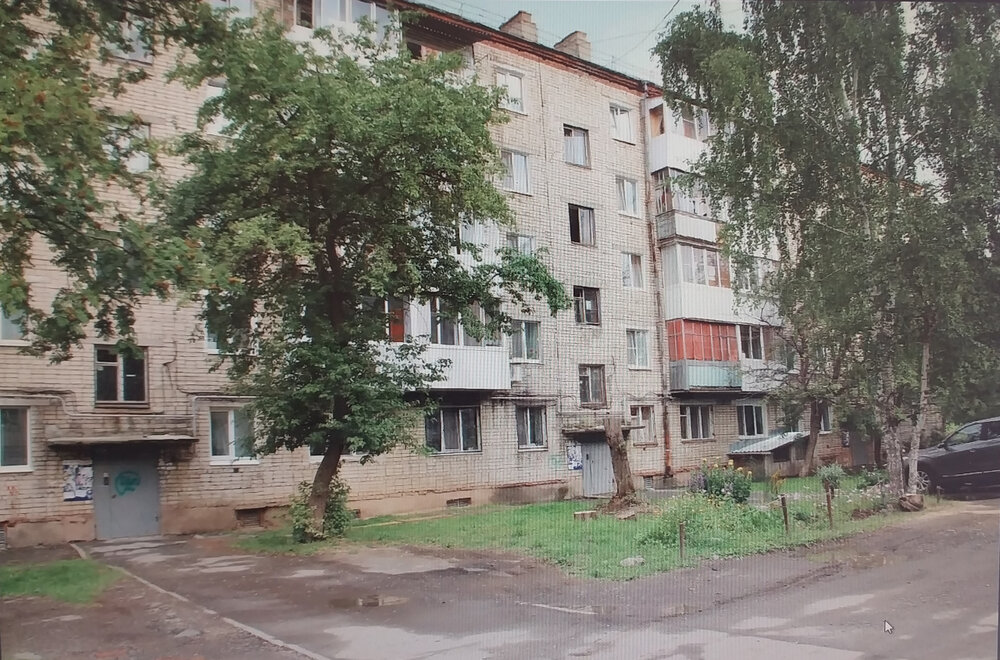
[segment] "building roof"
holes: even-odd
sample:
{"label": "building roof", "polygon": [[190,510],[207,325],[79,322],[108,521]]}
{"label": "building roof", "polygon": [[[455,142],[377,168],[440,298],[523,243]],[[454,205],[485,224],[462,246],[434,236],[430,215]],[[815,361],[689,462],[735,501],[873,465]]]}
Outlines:
{"label": "building roof", "polygon": [[782,433],[761,439],[755,439],[738,442],[731,445],[728,454],[731,455],[744,455],[765,454],[769,453],[775,449],[785,446],[805,437],[806,434],[795,431]]}
{"label": "building roof", "polygon": [[387,3],[397,9],[418,12],[424,15],[416,24],[427,30],[432,22],[442,31],[446,31],[470,41],[488,41],[535,57],[550,63],[563,66],[634,91],[656,96],[662,95],[662,90],[659,84],[617,71],[588,60],[580,58],[557,49],[470,20],[459,15],[408,0],[387,0]]}

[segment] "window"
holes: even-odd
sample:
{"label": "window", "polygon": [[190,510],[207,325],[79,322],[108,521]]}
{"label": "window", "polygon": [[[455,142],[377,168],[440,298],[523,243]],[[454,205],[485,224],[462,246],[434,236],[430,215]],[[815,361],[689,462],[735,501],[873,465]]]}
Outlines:
{"label": "window", "polygon": [[564,161],[571,164],[589,167],[589,138],[587,130],[565,125],[564,126]]}
{"label": "window", "polygon": [[524,113],[524,105],[522,79],[522,75],[507,71],[496,71],[496,86],[504,90],[506,95],[501,101],[501,107],[508,110],[520,113]]}
{"label": "window", "polygon": [[765,435],[763,406],[758,404],[737,405],[738,427],[738,433],[740,437],[746,437],[761,436]]}
{"label": "window", "polygon": [[211,0],[212,7],[219,10],[235,9],[236,11],[232,13],[232,17],[240,19],[249,18],[253,18],[253,0]]}
{"label": "window", "polygon": [[628,253],[622,253],[622,277],[623,287],[628,288],[635,288],[639,289],[643,288],[642,265],[641,255]]}
{"label": "window", "polygon": [[650,109],[649,114],[650,128],[652,136],[659,136],[665,134],[664,109],[663,104]]}
{"label": "window", "polygon": [[227,410],[211,410],[210,415],[210,433],[211,455],[213,459],[224,459],[229,462],[254,458],[253,421],[244,409],[229,409]]}
{"label": "window", "polygon": [[133,151],[133,140],[137,138],[146,142],[150,137],[150,126],[146,123],[133,128],[114,127],[112,135],[117,138],[114,142],[109,141],[104,144],[104,149],[109,159],[115,158],[117,154],[132,152],[124,162],[124,166],[129,173],[136,174],[148,171],[150,164],[150,158],[148,153],[137,149]]}
{"label": "window", "polygon": [[730,273],[727,260],[714,250],[686,245],[680,245],[682,273],[682,282],[727,288],[731,285]]}
{"label": "window", "polygon": [[540,344],[539,340],[540,330],[540,322],[536,321],[517,320],[512,323],[510,359],[536,361],[540,360]]}
{"label": "window", "polygon": [[149,49],[142,35],[142,25],[124,12],[121,19],[122,34],[124,39],[124,45],[110,44],[109,49],[114,56],[131,61],[149,63],[152,59]]}
{"label": "window", "polygon": [[385,311],[388,317],[388,330],[390,342],[400,343],[406,341],[410,307],[408,302],[391,296],[387,301],[384,301]]}
{"label": "window", "polygon": [[653,414],[653,407],[633,405],[629,409],[633,425],[640,425],[644,427],[640,429],[634,429],[630,431],[631,440],[637,445],[643,445],[656,444],[656,438]]}
{"label": "window", "polygon": [[589,406],[602,406],[606,405],[606,397],[604,377],[604,367],[601,365],[580,365],[579,370],[580,400],[582,405]]}
{"label": "window", "polygon": [[507,150],[503,150],[501,153],[502,162],[505,169],[505,176],[502,183],[502,187],[506,190],[526,194],[529,192],[529,181],[527,155]]}
{"label": "window", "polygon": [[631,143],[635,141],[630,110],[619,106],[611,105],[610,108],[611,130],[611,134],[614,139]]}
{"label": "window", "polygon": [[570,239],[574,243],[592,246],[596,244],[596,229],[594,209],[570,204],[569,209]]}
{"label": "window", "polygon": [[763,349],[762,330],[759,326],[745,325],[739,325],[741,351],[741,355],[744,359],[753,360],[763,360]]}
{"label": "window", "polygon": [[708,114],[707,110],[689,105],[682,105],[679,112],[675,112],[672,132],[695,140],[706,141],[716,132]]}
{"label": "window", "polygon": [[[489,336],[482,340],[475,337],[463,327],[461,314],[455,319],[447,318],[448,311],[447,307],[443,302],[434,297],[430,301],[431,329],[430,342],[434,344],[475,347],[484,345],[489,346],[499,346],[499,339],[495,336]],[[469,312],[476,317],[480,323],[486,324],[489,320],[477,302],[473,303]]]}
{"label": "window", "polygon": [[25,468],[29,466],[28,415],[28,408],[0,408],[0,470],[7,469]]}
{"label": "window", "polygon": [[679,118],[680,119],[679,126],[681,134],[689,138],[697,139],[697,135],[696,124],[693,110],[690,105],[681,106]]}
{"label": "window", "polygon": [[544,406],[523,407],[519,405],[516,409],[516,422],[518,445],[518,449],[540,449],[547,447],[545,428],[546,415]]}
{"label": "window", "polygon": [[704,405],[682,405],[680,411],[681,439],[709,439],[713,437],[712,406]]}
{"label": "window", "polygon": [[219,335],[209,329],[207,321],[204,322],[204,349],[206,353],[213,354],[219,354]]}
{"label": "window", "polygon": [[137,403],[146,402],[145,350],[141,348],[139,356],[133,357],[118,353],[113,346],[96,346],[95,377],[95,398],[97,402],[114,402]]}
{"label": "window", "polygon": [[619,177],[616,180],[616,185],[620,211],[629,215],[638,215],[638,208],[637,185],[635,180]]}
{"label": "window", "polygon": [[425,419],[425,441],[427,447],[441,453],[455,453],[475,451],[480,451],[478,407],[451,407],[441,409],[428,415]]}
{"label": "window", "polygon": [[600,325],[599,297],[599,289],[594,288],[575,286],[573,290],[575,317],[577,324]]}
{"label": "window", "polygon": [[[307,0],[294,0],[294,19],[297,26],[308,28],[317,28],[326,27],[337,21],[344,22],[351,20],[348,12],[353,9],[353,13],[359,17],[364,16],[371,16],[371,9],[368,3],[356,0]],[[356,9],[350,5],[355,5]]]}
{"label": "window", "polygon": [[534,253],[535,249],[535,240],[533,236],[513,233],[507,234],[507,241],[508,247],[513,249],[522,254],[529,255]]}
{"label": "window", "polygon": [[644,330],[627,330],[627,355],[628,366],[634,368],[649,368],[648,331]]}
{"label": "window", "polygon": [[23,330],[20,322],[22,317],[21,314],[7,314],[0,308],[0,341],[23,341]]}
{"label": "window", "polygon": [[672,211],[678,211],[711,218],[712,213],[709,199],[700,178],[689,179],[683,184],[679,181],[684,177],[691,177],[689,173],[673,168],[664,168],[653,173],[655,192],[656,213],[660,214]]}
{"label": "window", "polygon": [[820,421],[819,430],[822,433],[829,433],[832,429],[832,416],[831,414],[832,410],[830,404],[826,403],[821,403],[819,406]]}
{"label": "window", "polygon": [[[223,131],[229,126],[230,120],[220,111],[206,123],[205,130],[208,134],[219,136],[223,135]],[[224,80],[215,79],[209,81],[205,89],[205,100],[206,102],[212,99],[222,96],[225,90],[226,84]]]}

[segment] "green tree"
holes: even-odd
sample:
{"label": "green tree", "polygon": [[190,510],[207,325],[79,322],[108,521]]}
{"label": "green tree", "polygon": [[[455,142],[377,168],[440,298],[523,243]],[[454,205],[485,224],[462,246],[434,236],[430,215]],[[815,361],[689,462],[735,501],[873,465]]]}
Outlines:
{"label": "green tree", "polygon": [[[781,262],[763,293],[774,305],[801,363],[776,394],[817,412],[820,402],[836,401],[845,409],[868,408],[879,418],[894,491],[903,492],[902,444],[897,431],[902,419],[916,418],[918,431],[912,439],[911,466],[929,405],[931,383],[945,390],[949,383],[935,375],[934,349],[946,329],[965,328],[968,315],[961,302],[975,282],[967,268],[972,230],[954,220],[960,216],[946,208],[936,182],[918,180],[918,167],[928,159],[928,89],[920,74],[935,66],[939,50],[928,35],[907,37],[900,5],[866,2],[844,3],[746,1],[746,28],[740,33],[724,30],[717,13],[696,10],[680,16],[657,48],[673,105],[692,102],[708,108],[720,129],[695,169],[714,198],[724,201],[728,218],[721,235],[741,277],[755,256],[776,246]],[[815,448],[818,424],[810,427],[809,454]],[[940,144],[952,142],[942,132],[934,132]],[[924,16],[938,16],[937,30],[946,23],[931,9]],[[946,112],[933,115],[945,122]]]}
{"label": "green tree", "polygon": [[[49,354],[55,360],[66,359],[94,322],[98,336],[131,338],[135,307],[143,294],[167,295],[169,264],[179,248],[166,246],[151,252],[151,237],[135,210],[122,209],[104,193],[111,185],[142,198],[143,178],[130,172],[126,164],[135,152],[151,148],[134,133],[141,120],[132,113],[112,110],[113,98],[147,75],[143,66],[131,66],[113,55],[143,49],[154,55],[195,41],[209,40],[226,28],[201,0],[25,0],[0,4],[0,173],[0,307],[8,317],[20,320],[36,354]],[[39,259],[51,262],[66,274],[67,282],[50,302],[33,290],[27,272]],[[131,40],[124,26],[134,26],[136,38]]]}
{"label": "green tree", "polygon": [[436,300],[439,317],[460,321],[478,337],[508,328],[505,300],[528,312],[533,300],[546,300],[552,313],[569,306],[566,292],[537,258],[503,248],[495,261],[480,246],[461,240],[463,223],[504,224],[512,219],[505,198],[491,182],[501,172],[489,127],[498,120],[498,93],[465,78],[461,55],[449,54],[418,61],[375,36],[373,25],[356,36],[336,36],[318,29],[314,43],[295,43],[269,15],[235,29],[226,41],[197,48],[197,58],[176,73],[191,86],[213,77],[226,80],[225,93],[203,106],[201,122],[221,114],[228,122],[224,138],[186,135],[178,147],[194,170],[165,197],[165,215],[176,234],[203,247],[206,323],[217,335],[237,391],[252,396],[261,454],[307,446],[324,455],[314,477],[309,500],[316,523],[322,519],[342,454],[351,450],[373,457],[405,443],[420,412],[434,402],[416,394],[440,377],[444,364],[424,360],[419,341],[389,345],[384,300]]}

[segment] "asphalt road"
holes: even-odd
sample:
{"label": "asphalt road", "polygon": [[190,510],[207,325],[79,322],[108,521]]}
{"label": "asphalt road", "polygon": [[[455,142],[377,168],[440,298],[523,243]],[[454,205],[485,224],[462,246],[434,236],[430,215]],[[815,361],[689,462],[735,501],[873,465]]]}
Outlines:
{"label": "asphalt road", "polygon": [[[313,660],[520,658],[674,658],[694,660],[804,658],[811,660],[875,659],[928,660],[992,659],[997,657],[998,577],[1000,570],[1000,499],[957,503],[941,511],[916,515],[893,527],[820,548],[704,564],[697,568],[621,583],[568,578],[552,567],[522,558],[452,550],[372,549],[312,557],[266,557],[235,554],[225,538],[170,539],[90,545],[90,552],[198,605],[253,632],[292,645]],[[885,620],[894,628],[886,634]]]}

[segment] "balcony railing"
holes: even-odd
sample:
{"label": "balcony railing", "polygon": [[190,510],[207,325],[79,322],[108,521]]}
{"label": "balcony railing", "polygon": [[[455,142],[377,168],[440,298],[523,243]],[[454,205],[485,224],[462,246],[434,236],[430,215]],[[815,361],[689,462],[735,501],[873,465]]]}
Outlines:
{"label": "balcony railing", "polygon": [[670,386],[672,391],[710,390],[739,390],[742,385],[742,376],[739,362],[710,361],[696,360],[682,360],[670,362]]}

